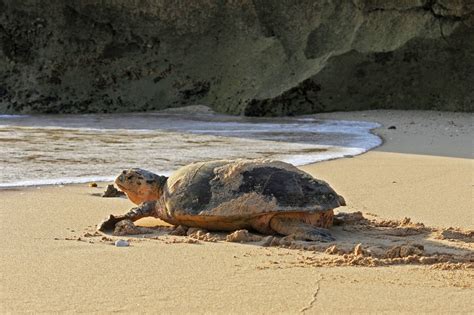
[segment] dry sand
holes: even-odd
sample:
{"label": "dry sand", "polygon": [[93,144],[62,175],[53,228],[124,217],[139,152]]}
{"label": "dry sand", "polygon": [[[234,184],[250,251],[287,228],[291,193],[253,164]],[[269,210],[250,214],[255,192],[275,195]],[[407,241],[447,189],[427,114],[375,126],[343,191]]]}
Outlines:
{"label": "dry sand", "polygon": [[[473,313],[474,281],[473,205],[472,114],[398,111],[370,111],[364,112],[323,114],[316,117],[378,121],[384,125],[377,131],[385,140],[385,144],[376,150],[357,157],[314,164],[303,168],[317,177],[326,180],[347,199],[348,206],[339,210],[345,212],[363,212],[364,219],[358,214],[341,217],[343,224],[333,227],[336,243],[323,244],[300,242],[280,238],[266,239],[250,234],[252,243],[241,244],[225,241],[225,234],[188,231],[189,236],[169,236],[172,227],[153,228],[153,234],[121,237],[130,241],[131,247],[116,248],[111,243],[120,237],[97,235],[94,230],[95,224],[110,213],[122,213],[133,205],[124,198],[101,198],[94,195],[104,190],[103,183],[96,188],[79,185],[0,190],[0,231],[2,254],[0,262],[0,313],[35,312],[91,312],[238,313]],[[161,221],[141,220],[142,226],[152,226]],[[234,240],[248,235],[243,231],[228,238]],[[397,129],[386,129],[393,124]]]}

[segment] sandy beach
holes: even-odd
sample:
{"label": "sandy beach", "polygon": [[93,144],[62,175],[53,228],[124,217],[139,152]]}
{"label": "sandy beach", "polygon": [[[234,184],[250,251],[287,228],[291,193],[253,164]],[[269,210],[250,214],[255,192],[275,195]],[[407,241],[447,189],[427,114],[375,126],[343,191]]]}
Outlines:
{"label": "sandy beach", "polygon": [[[94,226],[110,213],[123,213],[134,205],[125,198],[100,198],[106,183],[100,183],[98,188],[81,185],[31,187],[0,190],[0,231],[2,254],[0,261],[0,313],[42,312],[133,313],[264,313],[398,313],[474,313],[474,209],[473,115],[466,113],[407,111],[364,111],[313,115],[318,118],[374,121],[381,123],[382,127],[373,131],[385,139],[382,146],[363,155],[308,165],[301,168],[318,178],[328,181],[347,201],[347,207],[339,208],[340,212],[355,213],[353,222],[332,229],[337,242],[326,244],[296,242],[277,246],[263,246],[259,243],[232,243],[221,240],[222,235],[186,237],[165,235],[171,228],[165,226],[157,231],[157,237],[128,236],[122,237],[97,235]],[[164,225],[160,220],[142,219],[138,224],[145,226]],[[113,246],[113,241],[120,238],[129,240],[131,246],[123,248]]]}

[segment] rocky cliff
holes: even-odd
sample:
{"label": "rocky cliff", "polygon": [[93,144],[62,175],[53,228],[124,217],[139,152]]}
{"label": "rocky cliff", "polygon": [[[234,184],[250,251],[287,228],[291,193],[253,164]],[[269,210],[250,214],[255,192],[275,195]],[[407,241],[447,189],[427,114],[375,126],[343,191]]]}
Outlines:
{"label": "rocky cliff", "polygon": [[289,115],[325,111],[386,108],[472,111],[474,98],[474,0],[281,0],[276,1],[260,0],[68,0],[0,0],[0,113],[73,113],[153,110],[198,103],[209,105],[219,112],[252,115]]}

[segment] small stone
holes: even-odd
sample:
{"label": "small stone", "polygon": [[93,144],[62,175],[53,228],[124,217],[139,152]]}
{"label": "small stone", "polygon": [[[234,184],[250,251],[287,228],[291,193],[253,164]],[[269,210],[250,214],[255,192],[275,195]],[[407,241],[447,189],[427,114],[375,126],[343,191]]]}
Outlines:
{"label": "small stone", "polygon": [[117,247],[127,247],[129,246],[129,242],[128,242],[124,240],[118,240],[116,241],[115,241],[114,245]]}
{"label": "small stone", "polygon": [[97,183],[93,182],[94,183],[89,183],[89,187],[94,187],[94,188],[98,187]]}
{"label": "small stone", "polygon": [[393,130],[397,129],[396,126],[392,126],[394,125],[390,126],[389,125],[388,129]]}

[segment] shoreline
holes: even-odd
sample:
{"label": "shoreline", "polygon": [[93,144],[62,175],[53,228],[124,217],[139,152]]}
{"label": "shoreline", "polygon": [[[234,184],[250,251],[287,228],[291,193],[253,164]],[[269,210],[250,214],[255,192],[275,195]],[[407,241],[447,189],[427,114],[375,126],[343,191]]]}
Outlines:
{"label": "shoreline", "polygon": [[[114,119],[110,116],[102,119],[90,118],[82,122],[79,116],[72,116],[67,119],[61,120],[56,116],[18,121],[14,126],[3,126],[0,131],[0,142],[5,143],[3,162],[3,172],[0,176],[0,187],[53,184],[60,184],[106,180],[114,178],[118,170],[140,167],[163,175],[194,161],[217,159],[256,158],[269,158],[284,161],[298,165],[362,153],[381,143],[379,138],[368,131],[378,124],[323,120],[315,123],[289,119],[265,121],[261,120],[248,120],[241,117],[216,117],[205,120],[193,119],[190,115],[182,114],[177,118],[170,120],[163,117],[157,119],[141,115],[134,118],[119,116],[123,127],[131,128],[120,132],[109,129]],[[50,123],[77,126],[69,129],[54,128],[50,129],[41,127]],[[135,130],[137,126],[148,126],[147,137],[143,136]],[[102,127],[101,132],[91,132],[89,126]],[[26,132],[23,125],[33,125],[37,127],[28,127]]]}
{"label": "shoreline", "polygon": [[[3,248],[6,259],[0,260],[0,313],[21,312],[84,312],[88,313],[133,312],[194,313],[256,313],[263,314],[312,312],[319,313],[469,313],[474,311],[470,300],[474,293],[474,224],[472,206],[474,160],[456,155],[467,154],[473,126],[463,126],[469,118],[442,117],[437,120],[434,114],[396,113],[396,117],[383,112],[351,114],[357,119],[365,114],[375,119],[377,114],[384,124],[379,130],[387,138],[383,145],[362,155],[306,165],[301,168],[316,177],[325,180],[346,199],[348,206],[337,209],[343,212],[353,213],[362,212],[372,223],[359,225],[335,226],[331,230],[337,241],[331,243],[309,244],[310,248],[275,246],[267,247],[251,243],[234,243],[165,235],[166,225],[158,230],[156,238],[146,239],[136,236],[120,237],[131,242],[128,248],[113,247],[113,241],[119,237],[95,236],[95,225],[110,214],[120,214],[135,206],[125,198],[102,198],[97,196],[108,182],[98,182],[98,189],[82,184],[22,187],[0,190],[0,236],[4,241]],[[395,258],[394,264],[377,267],[385,258],[372,258],[378,251],[396,249],[399,245],[400,250],[423,251],[430,257]],[[457,134],[442,128],[448,119],[462,126]],[[136,223],[143,226],[165,225],[158,220],[142,219]],[[423,264],[434,257],[447,260],[446,264]],[[449,255],[455,255],[464,262],[449,262]],[[465,147],[452,153],[452,145]],[[336,120],[350,114],[333,114]],[[409,124],[412,119],[419,121],[419,125]],[[338,300],[341,296],[350,298],[343,302]],[[358,243],[362,253],[356,255]],[[395,124],[397,129],[386,129]],[[418,134],[413,141],[409,137]]]}
{"label": "shoreline", "polygon": [[[311,115],[301,116],[302,119],[322,119],[352,121],[357,121],[380,124],[382,126],[369,130],[373,134],[380,138],[381,143],[365,152],[352,155],[351,154],[320,161],[300,164],[299,167],[335,160],[354,157],[377,151],[444,156],[474,159],[474,151],[469,148],[474,147],[474,141],[469,138],[473,132],[472,124],[473,114],[452,112],[423,111],[377,110],[370,111],[324,113]],[[97,176],[97,178],[68,178],[48,179],[47,182],[59,182],[48,184],[25,184],[21,181],[10,183],[0,184],[0,190],[16,187],[42,187],[60,185],[82,184],[97,181],[103,181],[107,178],[111,178],[115,176]],[[427,140],[431,143],[422,144],[428,137],[422,133],[427,131],[436,135]],[[203,112],[208,108],[201,109],[197,112]],[[398,129],[386,129],[391,126]],[[29,180],[24,182],[33,182],[37,180]],[[298,156],[296,151],[294,157]],[[318,159],[316,157],[307,159]],[[184,109],[182,113],[187,113]],[[410,119],[405,119],[406,115]]]}

